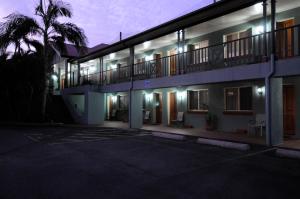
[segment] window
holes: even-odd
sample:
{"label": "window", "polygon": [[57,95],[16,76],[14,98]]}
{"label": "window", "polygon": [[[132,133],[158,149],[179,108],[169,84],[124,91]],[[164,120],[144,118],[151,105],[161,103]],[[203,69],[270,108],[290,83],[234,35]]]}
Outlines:
{"label": "window", "polygon": [[252,109],[252,87],[242,87],[238,88],[226,88],[224,94],[225,92],[225,111],[251,111]]}
{"label": "window", "polygon": [[208,91],[206,88],[206,90],[188,91],[188,107],[189,111],[207,111],[208,109]]}
{"label": "window", "polygon": [[239,56],[249,55],[251,51],[252,41],[251,37],[252,35],[252,29],[250,28],[249,30],[232,33],[225,35],[224,36],[225,47],[224,50],[224,58],[230,58],[234,57]]}

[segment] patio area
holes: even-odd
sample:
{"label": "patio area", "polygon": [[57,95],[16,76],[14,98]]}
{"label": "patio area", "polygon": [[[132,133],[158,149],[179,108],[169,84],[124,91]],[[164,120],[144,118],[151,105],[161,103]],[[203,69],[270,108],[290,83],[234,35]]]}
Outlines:
{"label": "patio area", "polygon": [[[244,133],[231,132],[233,133],[227,132],[207,131],[203,129],[199,128],[180,128],[170,127],[162,125],[143,125],[142,129],[144,130],[160,132],[179,134],[184,135],[200,137],[205,138],[222,140],[238,142],[247,143],[252,144],[265,145],[265,138],[263,137],[251,135],[251,136]],[[128,123],[121,122],[117,121],[105,121],[103,126],[101,127],[108,127],[125,129],[129,128]]]}
{"label": "patio area", "polygon": [[300,139],[287,139],[283,141],[285,142],[281,145],[279,147],[291,149],[300,150]]}
{"label": "patio area", "polygon": [[200,137],[205,138],[222,140],[238,142],[250,143],[251,144],[265,145],[265,139],[264,137],[256,136],[251,135],[251,136],[244,133],[227,132],[209,131],[204,130],[206,129],[196,128],[181,128],[171,127],[160,125],[144,125],[142,129],[147,130],[163,132],[168,133],[172,133],[186,135]]}

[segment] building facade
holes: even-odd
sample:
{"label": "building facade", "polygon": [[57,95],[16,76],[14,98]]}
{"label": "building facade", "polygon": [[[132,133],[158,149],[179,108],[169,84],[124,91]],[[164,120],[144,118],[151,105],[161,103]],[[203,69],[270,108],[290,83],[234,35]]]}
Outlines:
{"label": "building facade", "polygon": [[283,143],[286,138],[296,139],[300,137],[300,57],[300,1],[290,0],[221,0],[191,13],[131,37],[78,56],[70,57],[54,65],[54,70],[57,77],[54,81],[55,88],[63,97],[74,118],[78,123],[102,125],[107,121],[117,121],[128,123],[129,128],[141,128],[145,125],[178,126],[185,128],[205,129],[211,131],[221,132],[225,134],[235,132],[247,135],[260,137],[268,145],[277,145]]}

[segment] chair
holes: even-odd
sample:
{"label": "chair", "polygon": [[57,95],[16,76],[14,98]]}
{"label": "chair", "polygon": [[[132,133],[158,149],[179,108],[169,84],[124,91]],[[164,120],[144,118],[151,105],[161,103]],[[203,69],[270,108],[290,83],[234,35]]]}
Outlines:
{"label": "chair", "polygon": [[263,128],[265,128],[266,127],[265,114],[257,114],[255,120],[250,120],[248,124],[248,135],[250,135],[251,129],[255,129],[254,130],[256,134],[256,130],[259,129],[260,135],[261,136],[263,136]]}
{"label": "chair", "polygon": [[175,120],[170,121],[173,123],[171,124],[176,124],[176,126],[179,126],[180,123],[182,127],[183,125],[184,127],[184,112],[178,112],[177,115],[177,119]]}

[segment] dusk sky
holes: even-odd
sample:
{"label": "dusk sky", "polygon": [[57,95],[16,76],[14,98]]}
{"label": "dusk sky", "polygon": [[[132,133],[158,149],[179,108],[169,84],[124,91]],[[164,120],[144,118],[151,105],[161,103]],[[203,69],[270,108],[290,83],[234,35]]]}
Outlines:
{"label": "dusk sky", "polygon": [[[118,40],[119,36],[119,32],[123,32],[124,37],[130,36],[168,21],[200,8],[214,1],[212,0],[71,0],[65,0],[72,5],[74,15],[72,21],[84,29],[89,41],[89,46],[91,47],[101,43],[112,43]],[[0,0],[0,17],[2,22],[4,17],[13,12],[18,12],[24,14],[33,16],[33,8],[39,0]]]}

